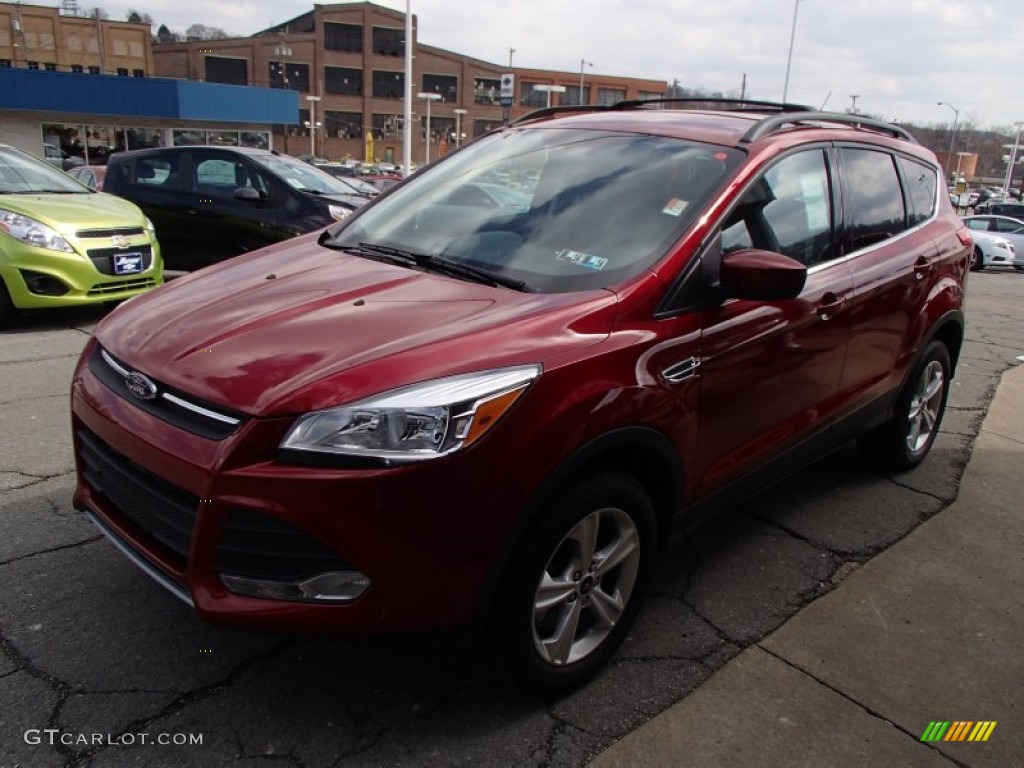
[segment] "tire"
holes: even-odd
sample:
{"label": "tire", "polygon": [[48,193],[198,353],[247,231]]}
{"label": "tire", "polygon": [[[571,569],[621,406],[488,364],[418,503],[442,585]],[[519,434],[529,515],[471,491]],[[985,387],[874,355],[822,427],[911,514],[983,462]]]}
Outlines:
{"label": "tire", "polygon": [[969,267],[970,271],[981,271],[985,268],[984,263],[984,258],[980,248],[975,245],[970,257]]}
{"label": "tire", "polygon": [[568,692],[590,679],[608,660],[621,643],[640,610],[643,590],[655,551],[656,524],[653,506],[643,486],[629,475],[611,474],[586,480],[555,499],[519,550],[502,593],[492,646],[504,674],[515,688],[547,697]]}
{"label": "tire", "polygon": [[925,458],[937,437],[948,396],[951,367],[949,351],[942,341],[932,341],[921,356],[897,401],[893,417],[889,421],[859,438],[858,445],[865,455],[885,470],[899,472],[908,470],[916,466]]}
{"label": "tire", "polygon": [[10,327],[13,323],[17,315],[17,312],[10,297],[9,293],[2,279],[0,279],[0,329],[4,329]]}

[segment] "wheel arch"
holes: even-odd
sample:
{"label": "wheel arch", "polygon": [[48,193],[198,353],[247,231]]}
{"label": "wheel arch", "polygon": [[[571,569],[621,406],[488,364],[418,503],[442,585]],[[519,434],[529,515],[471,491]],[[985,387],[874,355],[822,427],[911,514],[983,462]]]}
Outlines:
{"label": "wheel arch", "polygon": [[666,543],[673,517],[682,505],[684,477],[682,463],[676,449],[667,436],[650,427],[634,426],[614,429],[588,442],[562,462],[540,485],[518,517],[492,565],[478,601],[473,624],[482,631],[490,622],[492,610],[501,591],[503,579],[516,552],[538,522],[547,505],[566,488],[580,479],[614,471],[634,477],[647,491],[655,511],[659,549]]}

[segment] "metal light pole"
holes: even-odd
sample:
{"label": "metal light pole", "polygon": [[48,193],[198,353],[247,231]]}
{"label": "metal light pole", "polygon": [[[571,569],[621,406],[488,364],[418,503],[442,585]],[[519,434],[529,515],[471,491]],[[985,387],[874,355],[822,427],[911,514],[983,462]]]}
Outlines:
{"label": "metal light pole", "polygon": [[799,4],[802,0],[794,0],[794,9],[789,48],[783,94],[781,102],[786,103],[788,92],[788,88],[790,77],[791,65],[794,45],[798,11]]}
{"label": "metal light pole", "polygon": [[431,116],[431,102],[441,99],[441,94],[435,93],[419,92],[418,98],[427,102],[426,125],[426,138],[425,165],[430,163]]}
{"label": "metal light pole", "polygon": [[581,58],[581,68],[579,92],[579,105],[584,105],[584,66],[589,64],[593,68],[593,62],[587,62]]}
{"label": "metal light pole", "polygon": [[1016,162],[1020,141],[1022,122],[1013,123],[1017,129],[1015,140],[1011,150],[1006,176],[1003,187],[1003,193],[1008,195],[1012,177],[1013,166]]}
{"label": "metal light pole", "polygon": [[456,137],[455,135],[456,148],[460,147],[462,133],[461,132],[461,117],[469,112],[468,110],[460,108],[453,109],[453,111],[456,116]]}
{"label": "metal light pole", "polygon": [[[948,179],[954,148],[955,137],[958,123],[959,110],[951,104],[944,102],[937,102],[937,106],[946,106],[954,111],[954,121],[951,133],[950,144],[947,159],[945,171]],[[957,179],[953,179],[953,183],[956,184]]]}
{"label": "metal light pole", "polygon": [[403,164],[402,173],[403,177],[407,177],[411,174],[412,152],[412,89],[413,73],[412,62],[413,32],[411,8],[411,0],[406,0],[405,33],[405,62],[404,85],[403,146]]}
{"label": "metal light pole", "polygon": [[318,96],[312,95],[308,95],[306,99],[310,106],[310,118],[309,123],[310,133],[311,151],[310,149],[311,159],[316,157],[315,148],[315,132],[317,124],[315,117],[315,109],[316,103],[322,99]]}

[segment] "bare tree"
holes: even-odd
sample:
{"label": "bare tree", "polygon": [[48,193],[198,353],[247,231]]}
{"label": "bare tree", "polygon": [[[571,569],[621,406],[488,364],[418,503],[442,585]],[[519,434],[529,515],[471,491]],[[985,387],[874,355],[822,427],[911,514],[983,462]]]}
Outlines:
{"label": "bare tree", "polygon": [[222,29],[211,27],[196,23],[192,25],[185,30],[186,39],[211,40],[225,39],[230,36]]}

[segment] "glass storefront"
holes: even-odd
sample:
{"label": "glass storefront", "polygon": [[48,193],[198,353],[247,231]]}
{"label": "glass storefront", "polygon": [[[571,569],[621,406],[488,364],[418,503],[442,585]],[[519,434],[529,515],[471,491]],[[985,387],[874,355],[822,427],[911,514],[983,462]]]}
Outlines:
{"label": "glass storefront", "polygon": [[105,165],[110,154],[114,152],[165,146],[168,139],[175,146],[196,144],[222,146],[240,146],[258,148],[270,148],[270,132],[227,130],[173,129],[101,125],[44,123],[41,127],[44,144],[58,148],[70,158],[76,158],[78,164]]}

